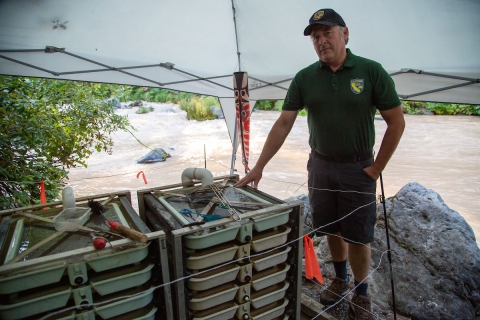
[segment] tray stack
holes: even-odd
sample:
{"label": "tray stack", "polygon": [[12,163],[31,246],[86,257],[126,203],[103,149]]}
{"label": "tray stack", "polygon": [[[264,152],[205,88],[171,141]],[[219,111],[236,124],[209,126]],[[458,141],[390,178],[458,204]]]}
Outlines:
{"label": "tray stack", "polygon": [[[268,195],[248,187],[238,189],[231,186],[239,179],[237,175],[216,178],[216,184],[222,185],[224,195],[234,203],[264,203],[256,207],[238,211],[240,219],[222,211],[219,204],[209,214],[216,214],[218,219],[198,225],[199,219],[194,212],[201,212],[206,203],[200,205],[196,191],[199,187],[182,188],[181,185],[138,191],[140,215],[151,229],[165,231],[169,256],[168,264],[170,279],[183,279],[172,285],[175,319],[200,320],[251,319],[257,320],[286,319],[298,319],[300,315],[300,301],[301,267],[302,249],[299,232],[303,229],[301,216],[303,208],[300,202],[288,204]],[[184,209],[192,210],[190,217],[180,216],[178,212],[189,212]]]}
{"label": "tray stack", "polygon": [[[58,232],[50,223],[29,217],[27,214],[46,219],[54,218],[63,209],[60,202],[1,212],[3,236],[0,254],[0,319],[37,319],[44,317],[51,319],[154,319],[156,315],[166,315],[168,311],[165,304],[166,296],[163,289],[154,289],[159,283],[168,282],[168,274],[158,274],[161,259],[166,261],[165,236],[164,232],[151,232],[141,220],[130,205],[130,191],[120,193],[92,196],[87,199],[110,198],[102,217],[91,216],[85,223],[85,227],[96,228],[100,218],[116,221],[125,226],[147,234],[149,242],[143,243],[113,235],[108,238],[107,247],[97,251],[92,245],[92,235],[84,232],[66,232],[59,235],[22,259],[12,264],[11,260],[40,241]],[[76,208],[87,207],[80,197]]]}

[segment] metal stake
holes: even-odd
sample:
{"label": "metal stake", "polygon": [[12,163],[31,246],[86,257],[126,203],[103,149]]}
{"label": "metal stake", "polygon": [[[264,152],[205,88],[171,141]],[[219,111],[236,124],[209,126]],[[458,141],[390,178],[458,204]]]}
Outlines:
{"label": "metal stake", "polygon": [[386,209],[385,196],[384,190],[383,183],[382,173],[380,173],[380,181],[382,196],[381,194],[384,213],[385,225],[387,244],[388,251],[387,256],[389,261],[390,273],[391,282],[392,296],[393,305],[394,319],[395,320],[397,319],[396,314],[395,294],[394,289],[394,282],[392,265],[391,252],[389,237],[388,224]]}

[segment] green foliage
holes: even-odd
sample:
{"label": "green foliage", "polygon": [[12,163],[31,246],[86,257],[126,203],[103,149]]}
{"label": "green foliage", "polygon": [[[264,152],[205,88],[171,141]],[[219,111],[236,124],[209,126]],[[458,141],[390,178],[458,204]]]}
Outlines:
{"label": "green foliage", "polygon": [[66,169],[80,165],[86,166],[85,161],[93,151],[109,151],[113,143],[109,134],[119,129],[126,129],[130,126],[126,118],[115,114],[111,102],[104,101],[116,92],[117,86],[109,85],[45,79],[34,79],[0,76],[0,210],[18,206],[22,206],[38,203],[39,195],[39,181],[45,181],[48,200],[56,199],[61,187],[61,181],[67,177]]}
{"label": "green foliage", "polygon": [[307,116],[307,111],[304,109],[303,109],[299,111],[298,115],[301,116]]}
{"label": "green foliage", "polygon": [[199,120],[199,121],[216,119],[216,117],[212,110],[211,106],[207,106],[203,103],[203,99],[200,97],[194,97],[189,100],[184,99],[179,101],[179,104],[182,110],[184,110],[187,112],[187,116],[189,120]]}
{"label": "green foliage", "polygon": [[404,112],[406,113],[415,115],[419,114],[423,114],[427,111],[431,111],[437,115],[454,115],[458,114],[473,115],[480,115],[480,106],[472,105],[457,104],[439,103],[426,102],[410,101],[402,101],[403,107]]}
{"label": "green foliage", "polygon": [[258,100],[255,102],[254,109],[261,110],[269,111],[270,110],[274,110],[276,100]]}
{"label": "green foliage", "polygon": [[208,96],[203,98],[203,105],[206,107],[210,107],[215,106],[220,107],[220,104],[217,98],[212,96]]}
{"label": "green foliage", "polygon": [[274,104],[274,110],[281,112],[282,111],[283,103],[284,105],[284,100],[277,100]]}
{"label": "green foliage", "polygon": [[432,111],[438,115],[454,115],[458,114],[473,115],[480,115],[480,106],[471,105],[457,104],[432,103],[426,103],[426,108]]}
{"label": "green foliage", "polygon": [[424,108],[425,108],[425,103],[421,102],[409,101],[402,101],[403,107],[404,112],[405,112],[408,114],[417,115],[422,113],[421,109]]}
{"label": "green foliage", "polygon": [[154,111],[154,108],[151,106],[139,106],[136,112],[135,113],[139,114],[143,114],[148,113]]}

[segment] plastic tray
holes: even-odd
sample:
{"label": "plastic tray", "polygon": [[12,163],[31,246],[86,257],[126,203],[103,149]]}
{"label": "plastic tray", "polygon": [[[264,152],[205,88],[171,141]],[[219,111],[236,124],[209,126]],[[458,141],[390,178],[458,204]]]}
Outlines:
{"label": "plastic tray", "polygon": [[267,230],[287,223],[289,219],[289,214],[291,211],[291,209],[286,211],[264,217],[254,218],[254,222],[255,222],[253,226],[255,231],[259,232]]}
{"label": "plastic tray", "polygon": [[235,280],[239,271],[242,268],[239,266],[234,264],[230,264],[223,267],[209,271],[193,277],[188,280],[187,285],[190,289],[199,291],[204,290],[210,289],[228,282]]}
{"label": "plastic tray", "polygon": [[77,207],[73,208],[69,208],[62,210],[59,214],[55,216],[52,220],[55,226],[55,229],[59,231],[73,231],[78,230],[78,226],[83,226],[89,218],[91,212],[90,208]]}
{"label": "plastic tray", "polygon": [[189,309],[194,310],[205,310],[232,300],[235,296],[238,290],[238,286],[232,283],[230,283],[219,287],[201,292],[194,293],[193,298],[189,301],[187,305]]}
{"label": "plastic tray", "polygon": [[60,281],[61,278],[64,273],[66,267],[66,263],[61,263],[60,265],[56,265],[52,267],[45,267],[44,269],[27,272],[3,278],[0,278],[0,294],[9,294],[11,293],[29,289]]}
{"label": "plastic tray", "polygon": [[252,292],[251,297],[251,304],[256,310],[264,306],[282,299],[285,297],[285,293],[289,286],[289,282],[285,282],[272,286],[271,286],[263,290]]}
{"label": "plastic tray", "polygon": [[71,295],[72,291],[69,287],[68,289],[24,301],[7,305],[0,305],[0,319],[8,320],[15,319],[19,319],[27,317],[48,311],[63,307],[66,305]]}
{"label": "plastic tray", "polygon": [[91,280],[91,287],[102,296],[115,292],[121,291],[136,286],[143,284],[149,280],[151,276],[151,270],[154,265],[150,264],[144,268],[138,271],[132,272],[134,269],[138,269],[136,265],[131,268],[123,269],[122,271],[123,275],[100,281]]}
{"label": "plastic tray", "polygon": [[210,233],[197,236],[193,235],[188,235],[183,237],[184,244],[187,248],[194,249],[203,249],[233,240],[236,236],[241,225],[236,225],[220,230],[218,230]]}
{"label": "plastic tray", "polygon": [[286,261],[288,257],[288,253],[291,249],[291,247],[288,246],[270,251],[262,255],[256,256],[251,258],[252,263],[253,267],[256,271],[261,271]]}
{"label": "plastic tray", "polygon": [[194,316],[192,320],[219,320],[232,319],[239,306],[232,302],[228,302],[223,304],[222,304],[206,310],[199,311],[194,313]]}
{"label": "plastic tray", "polygon": [[185,266],[190,269],[196,270],[208,268],[228,261],[232,260],[239,246],[232,244],[228,244],[218,247],[213,247],[203,252],[195,252],[195,254],[185,259]]}
{"label": "plastic tray", "polygon": [[284,263],[270,269],[262,271],[253,275],[251,284],[254,290],[259,291],[267,287],[281,282],[286,279],[286,275],[289,269],[290,269],[290,265]]}
{"label": "plastic tray", "polygon": [[270,320],[280,316],[284,314],[285,310],[286,307],[289,301],[288,299],[284,298],[284,300],[275,302],[258,309],[252,309],[251,312],[251,316],[252,320]]}
{"label": "plastic tray", "polygon": [[104,319],[108,319],[144,307],[152,301],[154,288],[151,288],[142,293],[126,299],[116,301],[116,302],[107,305],[103,305],[99,307],[94,307],[95,312]]}
{"label": "plastic tray", "polygon": [[251,246],[254,251],[258,252],[270,249],[278,246],[283,244],[287,241],[288,235],[292,228],[285,226],[281,226],[276,230],[271,230],[260,233],[254,233],[252,242]]}

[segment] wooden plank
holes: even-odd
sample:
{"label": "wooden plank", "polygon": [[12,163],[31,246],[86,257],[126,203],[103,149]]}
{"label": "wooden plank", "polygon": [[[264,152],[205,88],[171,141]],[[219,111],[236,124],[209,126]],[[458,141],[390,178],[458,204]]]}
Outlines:
{"label": "wooden plank", "polygon": [[[323,310],[324,306],[322,304],[306,295],[302,293],[301,298],[301,309],[302,313],[303,313],[310,317],[315,317],[321,313],[323,312]],[[316,319],[333,320],[337,320],[337,318],[330,315],[326,313],[324,313],[317,317]]]}

